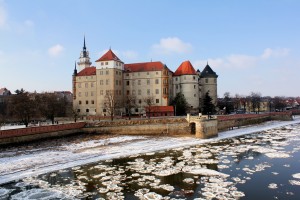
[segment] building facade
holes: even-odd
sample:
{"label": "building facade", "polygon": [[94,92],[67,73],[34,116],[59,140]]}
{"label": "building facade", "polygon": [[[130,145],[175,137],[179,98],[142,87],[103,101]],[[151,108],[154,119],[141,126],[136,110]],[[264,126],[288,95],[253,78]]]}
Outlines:
{"label": "building facade", "polygon": [[[204,91],[209,91],[215,103],[217,98],[217,74],[209,67],[204,74],[197,72],[189,61],[183,62],[174,73],[164,64],[161,61],[124,64],[124,62],[117,57],[114,52],[110,49],[102,56],[95,61],[95,66],[92,66],[84,39],[84,45],[80,55],[79,62],[75,62],[75,66],[72,80],[73,94],[73,107],[79,115],[84,116],[92,115],[103,116],[109,116],[113,110],[113,115],[123,115],[128,113],[138,115],[146,115],[147,107],[151,106],[156,107],[169,106],[172,100],[179,92],[183,93],[190,107],[190,111],[197,113],[200,109]],[[210,75],[214,72],[214,76]]]}

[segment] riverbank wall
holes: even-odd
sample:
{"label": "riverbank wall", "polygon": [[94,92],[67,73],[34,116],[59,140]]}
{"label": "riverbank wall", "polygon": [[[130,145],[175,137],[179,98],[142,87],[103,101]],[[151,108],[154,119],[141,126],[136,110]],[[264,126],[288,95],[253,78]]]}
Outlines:
{"label": "riverbank wall", "polygon": [[218,116],[218,131],[222,131],[235,128],[236,127],[251,125],[262,123],[268,121],[274,120],[283,121],[288,121],[293,120],[292,113],[293,112],[271,112],[273,113],[257,114],[246,114],[226,115]]}
{"label": "riverbank wall", "polygon": [[78,122],[76,123],[61,124],[55,125],[41,126],[33,127],[21,128],[17,129],[3,130],[0,131],[0,145],[3,145],[15,143],[19,143],[37,140],[46,138],[57,137],[66,136],[68,135],[77,133],[83,130],[80,130],[87,124],[84,122]]}

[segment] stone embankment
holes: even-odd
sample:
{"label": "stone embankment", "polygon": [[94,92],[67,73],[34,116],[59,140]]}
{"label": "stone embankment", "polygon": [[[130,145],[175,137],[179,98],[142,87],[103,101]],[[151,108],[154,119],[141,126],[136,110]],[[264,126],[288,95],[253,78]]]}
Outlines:
{"label": "stone embankment", "polygon": [[172,118],[160,118],[140,119],[124,120],[108,121],[92,122],[87,124],[86,128],[82,129],[86,132],[92,132],[112,134],[140,135],[185,135],[190,134],[191,130],[187,121],[184,117],[176,117]]}
{"label": "stone embankment", "polygon": [[85,126],[86,122],[79,122],[75,123],[61,124],[55,125],[41,126],[33,127],[21,128],[17,129],[3,130],[0,131],[0,145],[13,143],[17,143],[31,141],[40,139],[45,138],[56,137],[68,135],[76,133],[81,131],[81,129]]}

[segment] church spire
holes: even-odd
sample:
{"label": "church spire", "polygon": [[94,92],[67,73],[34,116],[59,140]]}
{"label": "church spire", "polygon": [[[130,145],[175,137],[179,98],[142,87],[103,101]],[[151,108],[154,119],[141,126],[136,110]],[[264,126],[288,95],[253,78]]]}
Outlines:
{"label": "church spire", "polygon": [[73,75],[76,76],[77,75],[77,71],[76,60],[75,62],[75,66]]}
{"label": "church spire", "polygon": [[85,36],[84,34],[84,42],[83,51],[87,51],[86,50],[85,37]]}
{"label": "church spire", "polygon": [[89,52],[87,50],[86,45],[85,36],[84,34],[84,39],[83,48],[80,54],[79,62],[77,63],[78,65],[78,70],[79,72],[85,68],[88,67],[90,67],[91,64],[89,56]]}

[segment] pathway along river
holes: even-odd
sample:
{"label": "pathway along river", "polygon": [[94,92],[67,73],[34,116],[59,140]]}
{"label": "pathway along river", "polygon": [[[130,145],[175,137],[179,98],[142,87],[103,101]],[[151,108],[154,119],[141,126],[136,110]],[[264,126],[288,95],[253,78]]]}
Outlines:
{"label": "pathway along river", "polygon": [[182,147],[169,150],[163,150],[153,153],[140,154],[118,159],[107,160],[52,172],[34,177],[30,177],[0,186],[0,199],[121,199],[265,199],[300,199],[300,123],[284,126],[238,137],[216,141],[210,143],[187,147]]}

